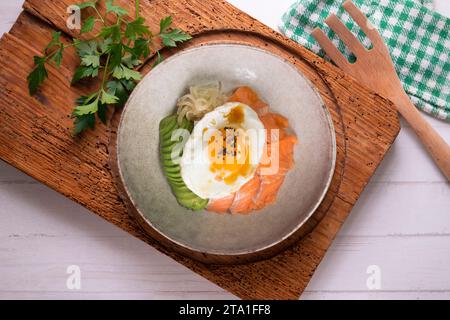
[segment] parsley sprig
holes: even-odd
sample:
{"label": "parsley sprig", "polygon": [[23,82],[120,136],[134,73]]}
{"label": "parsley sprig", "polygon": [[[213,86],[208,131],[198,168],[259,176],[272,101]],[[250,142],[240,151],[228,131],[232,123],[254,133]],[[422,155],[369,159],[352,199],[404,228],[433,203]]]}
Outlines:
{"label": "parsley sprig", "polygon": [[[81,62],[73,74],[72,85],[87,79],[101,79],[98,89],[89,95],[78,98],[72,114],[74,121],[74,135],[78,135],[87,129],[95,127],[96,117],[106,124],[107,120],[106,114],[108,107],[122,107],[126,102],[130,94],[142,76],[136,69],[143,64],[144,60],[150,56],[155,40],[159,39],[166,47],[176,47],[178,43],[189,41],[192,37],[179,29],[171,29],[173,20],[171,16],[165,18],[160,21],[160,31],[154,35],[145,23],[145,18],[139,15],[139,0],[136,0],[135,17],[129,22],[128,11],[124,8],[114,4],[114,0],[104,0],[106,9],[103,15],[98,8],[98,3],[102,0],[84,2],[77,5],[82,10],[89,10],[94,14],[84,19],[80,34],[87,34],[93,32],[97,23],[101,25],[100,31],[90,39],[75,39],[69,44],[64,44],[61,39],[61,32],[53,32],[52,39],[44,50],[41,56],[34,56],[35,66],[28,77],[28,82],[30,95],[34,95],[38,90],[41,84],[48,78],[47,65],[52,64],[57,67],[61,66],[65,49],[74,46]],[[156,51],[157,59],[155,65],[160,62],[162,58],[159,51]],[[109,16],[115,16],[114,23],[107,23]]]}

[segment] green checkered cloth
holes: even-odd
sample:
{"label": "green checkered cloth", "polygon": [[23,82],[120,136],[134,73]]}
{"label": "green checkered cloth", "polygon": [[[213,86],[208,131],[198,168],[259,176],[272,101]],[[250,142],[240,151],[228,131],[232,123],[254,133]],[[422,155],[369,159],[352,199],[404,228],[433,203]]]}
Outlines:
{"label": "green checkered cloth", "polygon": [[[418,108],[438,118],[450,121],[450,20],[432,10],[432,0],[352,0],[356,5],[367,15],[372,23],[379,31],[388,46],[399,77],[412,101]],[[348,57],[350,61],[356,59],[337,36],[323,21],[332,13],[335,13],[368,49],[371,45],[370,41],[341,6],[342,0],[299,0],[283,16],[280,30],[288,37],[323,57],[325,53],[311,35],[311,31],[316,27],[320,27],[343,53]]]}

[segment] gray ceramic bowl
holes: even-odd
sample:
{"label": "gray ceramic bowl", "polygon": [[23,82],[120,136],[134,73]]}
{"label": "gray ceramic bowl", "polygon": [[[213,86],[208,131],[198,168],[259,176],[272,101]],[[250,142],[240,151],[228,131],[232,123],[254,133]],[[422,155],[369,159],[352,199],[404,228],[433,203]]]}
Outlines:
{"label": "gray ceramic bowl", "polygon": [[[286,61],[268,52],[249,46],[234,44],[214,44],[184,51],[166,60],[147,75],[134,91],[124,110],[118,133],[117,158],[120,178],[131,201],[146,224],[158,233],[160,237],[189,251],[222,256],[235,256],[261,252],[281,243],[302,226],[312,215],[323,199],[329,187],[335,169],[336,149],[335,134],[331,118],[319,95],[302,74]],[[176,99],[185,94],[189,86],[208,80],[220,80],[227,91],[243,85],[250,85],[268,102],[273,110],[289,118],[292,127],[300,140],[295,152],[296,166],[289,174],[279,194],[277,203],[261,211],[248,215],[228,215],[206,212],[191,212],[179,206],[172,193],[160,167],[158,126],[161,119],[175,112]]]}

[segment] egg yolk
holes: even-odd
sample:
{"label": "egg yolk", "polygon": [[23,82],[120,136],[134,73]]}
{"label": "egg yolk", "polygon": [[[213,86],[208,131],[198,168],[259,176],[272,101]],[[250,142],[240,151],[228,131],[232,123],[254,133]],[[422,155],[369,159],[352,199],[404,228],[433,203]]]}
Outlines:
{"label": "egg yolk", "polygon": [[238,107],[233,108],[230,112],[226,117],[226,118],[230,124],[241,124],[244,122],[244,118],[245,116],[243,108],[240,106],[236,106]]}
{"label": "egg yolk", "polygon": [[[232,185],[237,181],[239,177],[247,177],[251,172],[252,167],[250,163],[250,150],[244,131],[230,126],[218,130],[212,136],[208,142],[208,153],[211,164],[210,170],[214,173],[216,181],[222,181],[228,185]],[[244,112],[241,106],[232,109],[226,117],[229,123],[234,126],[241,124],[244,120]]]}

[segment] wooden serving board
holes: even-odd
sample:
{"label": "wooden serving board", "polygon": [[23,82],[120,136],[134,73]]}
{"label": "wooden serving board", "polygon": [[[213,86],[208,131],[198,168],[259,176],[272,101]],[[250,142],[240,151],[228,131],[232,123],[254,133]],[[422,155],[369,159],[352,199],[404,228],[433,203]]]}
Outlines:
{"label": "wooden serving board", "polygon": [[[204,0],[153,0],[141,1],[141,13],[156,31],[160,18],[171,14],[178,26],[196,37],[193,41],[175,50],[165,50],[163,55],[168,56],[182,49],[210,42],[236,42],[261,47],[282,56],[303,72],[317,88],[332,115],[337,135],[338,155],[337,169],[330,190],[320,208],[287,250],[267,260],[239,265],[209,265],[192,260],[162,246],[141,229],[128,213],[127,208],[116,187],[110,163],[111,149],[120,112],[113,115],[109,126],[100,125],[80,138],[71,138],[72,121],[69,117],[74,99],[91,89],[81,85],[72,88],[69,82],[78,62],[74,50],[68,50],[60,69],[49,68],[50,78],[35,97],[28,96],[26,77],[33,66],[32,57],[43,49],[51,38],[51,30],[62,30],[67,41],[78,32],[66,28],[67,8],[74,0],[26,0],[23,12],[9,33],[3,36],[0,45],[0,158],[89,209],[100,216],[153,246],[182,264],[241,298],[248,299],[297,299],[304,290],[341,226],[377,167],[392,144],[400,129],[396,111],[390,102],[364,88],[334,66],[267,27],[224,1]],[[117,0],[132,11],[133,1]],[[149,62],[141,71],[149,72]]]}

